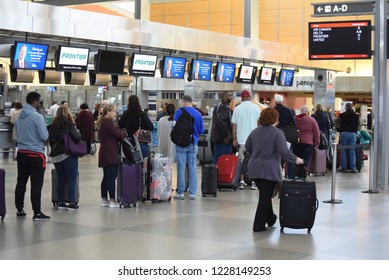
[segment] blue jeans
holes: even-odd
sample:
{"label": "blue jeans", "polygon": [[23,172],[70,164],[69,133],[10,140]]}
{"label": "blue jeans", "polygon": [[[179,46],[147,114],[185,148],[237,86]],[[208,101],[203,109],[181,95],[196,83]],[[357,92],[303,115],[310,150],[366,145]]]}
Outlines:
{"label": "blue jeans", "polygon": [[[348,150],[350,162],[349,165],[352,171],[356,171],[356,160],[355,147],[353,148],[341,149],[341,168],[345,170],[347,169],[348,162],[347,161],[347,152]],[[343,146],[347,145],[352,146],[356,145],[356,139],[357,141],[356,133],[352,132],[348,132],[346,131],[341,133],[340,138],[340,145]]]}
{"label": "blue jeans", "polygon": [[140,146],[142,153],[143,158],[145,158],[149,156],[149,144],[145,143],[140,143]]}
{"label": "blue jeans", "polygon": [[177,194],[180,195],[184,194],[186,184],[185,179],[185,173],[186,163],[188,163],[189,181],[189,195],[196,195],[197,189],[197,184],[196,161],[198,149],[198,146],[193,144],[188,145],[190,146],[185,147],[181,147],[177,145],[176,146],[177,171]]}
{"label": "blue jeans", "polygon": [[214,143],[214,154],[213,161],[212,163],[216,165],[217,163],[217,161],[220,156],[225,154],[230,155],[232,154],[232,145],[230,144],[227,145],[223,144]]}
{"label": "blue jeans", "polygon": [[101,198],[104,199],[108,199],[108,192],[110,200],[114,200],[116,199],[115,194],[115,182],[117,177],[118,169],[118,164],[113,164],[102,168],[104,169],[103,170],[103,179],[101,183]]}
{"label": "blue jeans", "polygon": [[54,163],[57,175],[57,190],[59,202],[65,202],[64,192],[65,190],[65,185],[67,185],[67,189],[68,193],[69,203],[74,204],[76,201],[75,197],[76,195],[76,183],[78,172],[78,157],[70,156],[63,161],[56,163]]}

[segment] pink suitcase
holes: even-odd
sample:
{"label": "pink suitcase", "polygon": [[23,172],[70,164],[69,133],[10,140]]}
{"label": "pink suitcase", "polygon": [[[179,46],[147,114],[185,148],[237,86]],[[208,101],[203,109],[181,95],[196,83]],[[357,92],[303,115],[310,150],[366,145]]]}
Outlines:
{"label": "pink suitcase", "polygon": [[150,201],[154,202],[163,201],[170,201],[172,196],[171,192],[172,188],[172,163],[170,157],[156,157],[152,156],[144,159],[143,171],[144,173],[145,187],[143,195],[143,201]]}
{"label": "pink suitcase", "polygon": [[319,173],[320,174],[324,176],[327,172],[327,153],[325,149],[314,149],[312,155],[311,159],[308,165],[307,172],[309,174],[314,174],[316,177]]}

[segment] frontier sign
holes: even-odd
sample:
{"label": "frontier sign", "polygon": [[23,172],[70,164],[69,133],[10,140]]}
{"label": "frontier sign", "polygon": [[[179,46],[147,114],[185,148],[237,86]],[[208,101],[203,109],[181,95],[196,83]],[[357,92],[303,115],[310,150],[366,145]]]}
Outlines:
{"label": "frontier sign", "polygon": [[314,7],[314,17],[319,17],[336,16],[355,15],[359,15],[374,14],[374,2],[370,1],[371,2],[351,2],[329,3],[320,3],[312,4]]}

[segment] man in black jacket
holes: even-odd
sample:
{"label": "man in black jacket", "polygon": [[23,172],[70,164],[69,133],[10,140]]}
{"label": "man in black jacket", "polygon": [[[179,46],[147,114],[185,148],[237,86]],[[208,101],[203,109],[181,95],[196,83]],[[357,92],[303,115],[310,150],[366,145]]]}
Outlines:
{"label": "man in black jacket", "polygon": [[227,154],[232,154],[232,126],[231,121],[232,113],[229,106],[232,100],[232,96],[230,92],[223,92],[221,96],[222,101],[214,106],[212,121],[211,140],[214,144],[214,151],[213,164],[217,164],[217,161],[220,155]]}
{"label": "man in black jacket", "polygon": [[[336,124],[339,125],[340,139],[340,146],[352,146],[356,145],[357,138],[357,134],[359,123],[359,117],[352,108],[352,103],[347,103],[345,106],[346,111],[340,114],[336,120]],[[347,152],[349,153],[349,157],[350,163],[349,165],[352,173],[356,173],[356,159],[355,148],[349,148],[345,149],[341,149],[341,167],[340,172],[346,172],[348,164],[347,159]]]}

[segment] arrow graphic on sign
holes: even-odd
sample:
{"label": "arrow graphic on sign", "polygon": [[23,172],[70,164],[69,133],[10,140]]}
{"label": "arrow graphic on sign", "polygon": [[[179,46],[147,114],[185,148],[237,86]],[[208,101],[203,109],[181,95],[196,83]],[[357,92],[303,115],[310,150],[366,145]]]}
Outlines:
{"label": "arrow graphic on sign", "polygon": [[317,9],[317,10],[320,14],[323,9],[320,5]]}

